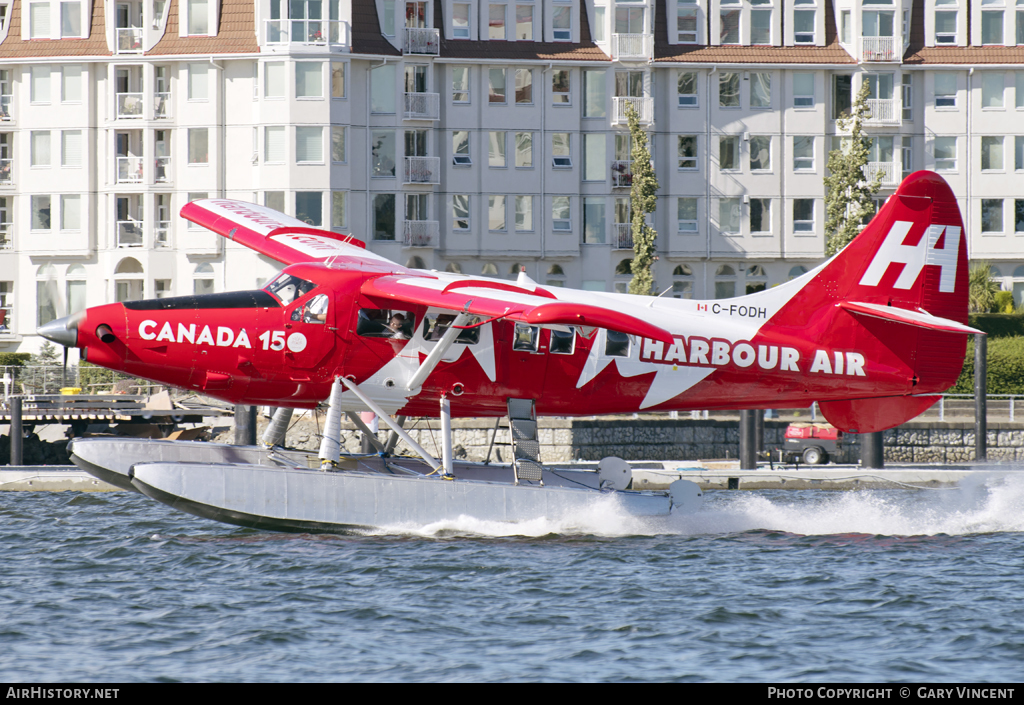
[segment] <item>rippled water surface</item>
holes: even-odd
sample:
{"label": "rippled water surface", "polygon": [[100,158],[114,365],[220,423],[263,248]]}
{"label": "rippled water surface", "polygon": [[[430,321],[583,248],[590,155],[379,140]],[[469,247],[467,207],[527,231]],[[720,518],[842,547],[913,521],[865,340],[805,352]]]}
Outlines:
{"label": "rippled water surface", "polygon": [[692,518],[641,522],[604,505],[568,524],[494,525],[465,520],[341,536],[279,534],[239,529],[183,515],[136,494],[0,493],[0,551],[0,672],[7,681],[280,681],[620,680],[835,681],[1013,681],[1024,676],[1024,472],[974,481],[956,491],[708,492],[705,508]]}

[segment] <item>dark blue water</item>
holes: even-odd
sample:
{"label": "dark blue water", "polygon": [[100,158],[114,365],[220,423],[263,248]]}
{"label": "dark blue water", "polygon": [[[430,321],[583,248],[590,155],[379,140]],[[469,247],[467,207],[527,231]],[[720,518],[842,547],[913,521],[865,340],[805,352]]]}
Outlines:
{"label": "dark blue water", "polygon": [[1024,477],[992,478],[955,491],[775,492],[709,492],[706,508],[692,518],[656,523],[640,522],[606,509],[561,525],[500,526],[461,521],[430,527],[397,527],[373,534],[337,536],[278,534],[239,529],[180,514],[140,496],[123,493],[0,493],[0,673],[6,681],[519,681],[721,680],[730,681],[1014,681],[1024,677]]}

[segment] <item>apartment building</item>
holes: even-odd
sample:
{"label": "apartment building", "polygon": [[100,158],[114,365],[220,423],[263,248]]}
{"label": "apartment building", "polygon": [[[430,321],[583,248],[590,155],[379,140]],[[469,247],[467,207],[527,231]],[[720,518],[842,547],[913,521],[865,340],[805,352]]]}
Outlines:
{"label": "apartment building", "polygon": [[275,263],[182,221],[176,214],[189,199],[218,196],[264,203],[310,223],[365,239],[369,248],[405,265],[509,278],[522,269],[538,282],[598,290],[624,290],[630,278],[629,188],[632,176],[626,110],[631,105],[648,131],[660,192],[652,224],[659,232],[655,282],[666,295],[718,299],[781,283],[821,262],[824,245],[823,178],[828,152],[843,139],[835,124],[863,84],[868,83],[872,155],[867,175],[881,174],[884,199],[914,169],[931,168],[945,175],[960,199],[973,259],[990,261],[1004,287],[1024,299],[1024,129],[1014,123],[1024,112],[1024,12],[1002,0],[589,0],[425,0],[0,0],[0,350],[36,350],[38,324],[104,302],[259,287],[280,269]]}

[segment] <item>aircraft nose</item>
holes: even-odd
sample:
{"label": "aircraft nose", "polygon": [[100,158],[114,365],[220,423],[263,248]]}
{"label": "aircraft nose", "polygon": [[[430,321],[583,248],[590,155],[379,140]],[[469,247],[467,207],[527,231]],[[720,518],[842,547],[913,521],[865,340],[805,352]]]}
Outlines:
{"label": "aircraft nose", "polygon": [[37,333],[48,340],[60,344],[65,347],[77,347],[78,335],[78,327],[83,317],[81,313],[76,313],[47,323],[37,329]]}

